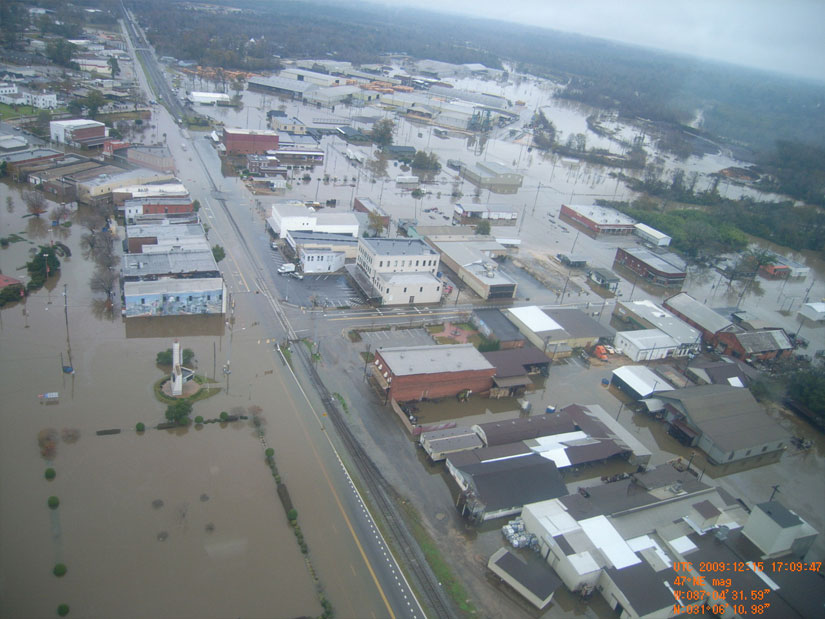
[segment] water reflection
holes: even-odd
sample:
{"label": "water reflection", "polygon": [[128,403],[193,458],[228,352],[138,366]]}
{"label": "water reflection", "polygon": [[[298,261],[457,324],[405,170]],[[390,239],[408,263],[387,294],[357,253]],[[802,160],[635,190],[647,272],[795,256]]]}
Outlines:
{"label": "water reflection", "polygon": [[189,316],[139,317],[125,320],[126,338],[161,338],[207,336],[224,336],[226,327],[223,315],[193,315]]}
{"label": "water reflection", "polygon": [[48,233],[50,226],[43,218],[37,217],[29,217],[26,228],[26,233],[29,238],[36,239],[44,238]]}

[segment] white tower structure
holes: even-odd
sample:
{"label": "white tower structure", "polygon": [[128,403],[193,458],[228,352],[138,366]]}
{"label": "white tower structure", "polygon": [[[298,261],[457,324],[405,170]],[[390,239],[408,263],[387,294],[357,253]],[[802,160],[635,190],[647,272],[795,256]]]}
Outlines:
{"label": "white tower structure", "polygon": [[172,355],[171,391],[173,396],[180,396],[183,392],[183,385],[184,381],[182,363],[182,353],[179,340],[175,339],[173,342]]}

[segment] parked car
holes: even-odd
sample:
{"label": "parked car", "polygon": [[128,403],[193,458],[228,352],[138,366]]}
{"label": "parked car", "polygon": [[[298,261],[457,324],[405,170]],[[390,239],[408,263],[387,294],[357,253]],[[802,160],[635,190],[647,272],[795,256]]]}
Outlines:
{"label": "parked car", "polygon": [[289,273],[290,276],[296,279],[301,280],[304,278],[303,274],[294,271]]}

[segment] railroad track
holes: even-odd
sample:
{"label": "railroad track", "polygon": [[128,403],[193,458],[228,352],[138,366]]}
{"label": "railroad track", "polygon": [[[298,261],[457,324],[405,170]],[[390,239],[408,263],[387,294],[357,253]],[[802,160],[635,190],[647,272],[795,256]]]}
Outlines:
{"label": "railroad track", "polygon": [[414,537],[405,524],[403,515],[398,507],[404,499],[393,485],[389,483],[372,460],[366,453],[344,419],[334,399],[326,388],[306,350],[301,346],[296,348],[315,389],[321,397],[327,411],[328,415],[356,468],[359,477],[369,492],[372,503],[382,516],[387,533],[409,575],[414,583],[423,605],[429,609],[429,616],[447,619],[454,616],[449,598],[429,566],[423,553]]}

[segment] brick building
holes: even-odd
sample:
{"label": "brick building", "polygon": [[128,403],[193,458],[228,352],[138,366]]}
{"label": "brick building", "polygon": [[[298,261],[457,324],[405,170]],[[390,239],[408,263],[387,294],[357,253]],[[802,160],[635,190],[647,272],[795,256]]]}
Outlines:
{"label": "brick building", "polygon": [[108,129],[103,123],[96,121],[84,119],[75,119],[71,120],[50,121],[50,137],[51,141],[64,144],[76,146],[97,147],[102,147],[108,135]]}
{"label": "brick building", "polygon": [[687,270],[686,264],[681,258],[670,252],[657,252],[645,248],[635,247],[617,248],[614,265],[625,268],[651,283],[660,286],[681,288],[686,278]]}
{"label": "brick building", "polygon": [[595,234],[606,234],[629,235],[635,232],[635,220],[614,209],[595,205],[590,206],[578,205],[568,205],[562,204],[559,215],[562,218],[574,223],[580,224]]}
{"label": "brick building", "polygon": [[383,348],[376,350],[372,371],[379,388],[396,401],[406,401],[457,396],[461,391],[469,390],[476,393],[489,391],[493,384],[493,379],[496,369],[472,344],[435,345],[412,347]]}
{"label": "brick building", "polygon": [[278,149],[278,135],[276,131],[266,130],[234,129],[224,128],[223,132],[222,141],[226,149],[226,153],[230,155],[241,154],[264,154],[268,151]]}

